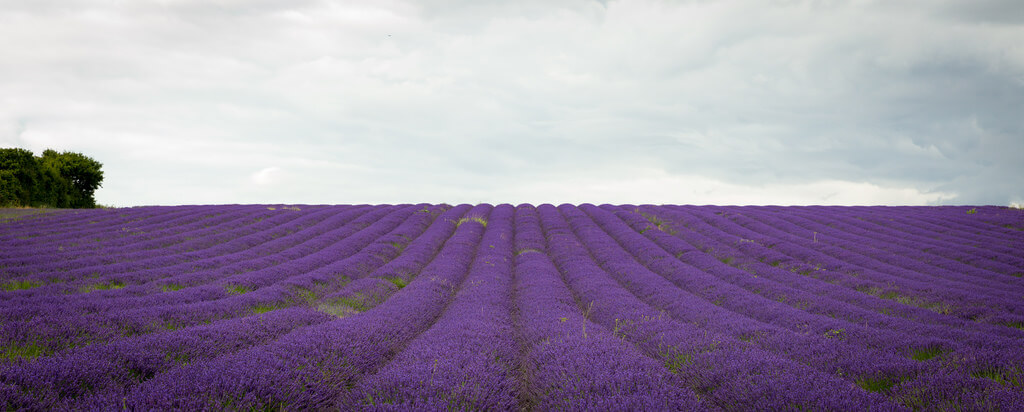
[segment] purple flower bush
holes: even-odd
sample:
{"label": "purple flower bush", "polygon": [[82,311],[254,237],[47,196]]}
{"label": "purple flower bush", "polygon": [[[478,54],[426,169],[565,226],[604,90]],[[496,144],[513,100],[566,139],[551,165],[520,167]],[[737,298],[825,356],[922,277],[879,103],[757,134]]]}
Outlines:
{"label": "purple flower bush", "polygon": [[0,408],[16,410],[206,410],[211,409],[482,410],[1024,410],[1024,212],[1004,207],[741,207],[650,205],[402,205],[242,205],[153,207],[62,211],[0,222]]}

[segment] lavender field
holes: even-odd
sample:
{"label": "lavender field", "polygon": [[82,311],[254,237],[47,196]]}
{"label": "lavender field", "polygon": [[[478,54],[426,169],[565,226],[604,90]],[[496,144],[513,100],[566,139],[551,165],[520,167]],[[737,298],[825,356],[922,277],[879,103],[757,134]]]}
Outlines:
{"label": "lavender field", "polygon": [[1001,207],[813,207],[436,205],[320,206],[249,205],[150,207],[0,214],[0,408],[36,410],[204,409],[771,410],[1024,410],[1024,211]]}

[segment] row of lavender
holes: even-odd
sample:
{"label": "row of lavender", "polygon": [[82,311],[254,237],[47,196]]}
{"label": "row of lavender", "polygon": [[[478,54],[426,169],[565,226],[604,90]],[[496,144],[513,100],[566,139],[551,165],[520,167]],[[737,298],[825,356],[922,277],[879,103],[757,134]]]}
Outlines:
{"label": "row of lavender", "polygon": [[388,206],[190,206],[64,212],[0,225],[0,407],[31,409],[220,408],[627,409],[1018,409],[1024,405],[1024,280],[1024,212],[1002,208],[771,207],[422,205]]}

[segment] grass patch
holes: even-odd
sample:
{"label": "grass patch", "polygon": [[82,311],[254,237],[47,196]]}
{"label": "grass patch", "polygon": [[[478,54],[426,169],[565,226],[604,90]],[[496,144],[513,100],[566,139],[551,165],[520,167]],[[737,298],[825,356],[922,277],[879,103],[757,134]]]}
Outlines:
{"label": "grass patch", "polygon": [[347,297],[337,298],[336,302],[341,304],[358,312],[364,311],[368,309],[364,296],[361,294],[356,294],[356,296],[351,297]]}
{"label": "grass patch", "polygon": [[1024,330],[1024,322],[1010,322],[1002,324],[1005,326],[1014,328],[1022,330]]}
{"label": "grass patch", "polygon": [[326,295],[336,288],[346,284],[350,281],[348,277],[343,275],[336,274],[330,279],[321,279],[313,280],[311,286],[300,286],[296,285],[291,288],[292,293],[296,295],[299,300],[291,299],[292,302],[300,304],[303,302],[307,305],[312,306],[316,306],[322,299]]}
{"label": "grass patch", "polygon": [[767,333],[762,331],[756,331],[752,332],[745,332],[738,337],[741,341],[749,343],[754,342],[767,336]]}
{"label": "grass patch", "polygon": [[184,285],[172,284],[167,284],[165,285],[161,285],[161,289],[163,292],[176,291],[185,288],[185,286]]}
{"label": "grass patch", "polygon": [[18,206],[14,207],[0,207],[0,223],[8,221],[14,221],[39,217],[42,215],[55,211],[55,209],[50,209],[44,206],[44,207],[37,208],[24,206]]}
{"label": "grass patch", "polygon": [[988,379],[994,381],[999,384],[1004,386],[1012,383],[1005,377],[1003,373],[995,369],[985,369],[985,370],[973,372],[971,373],[971,377]]}
{"label": "grass patch", "polygon": [[929,310],[941,314],[950,314],[954,308],[951,304],[944,302],[932,301],[910,296],[902,295],[895,291],[888,291],[884,292],[880,287],[866,287],[863,286],[855,288],[855,290],[884,299],[891,300],[904,305],[916,307]]}
{"label": "grass patch", "polygon": [[487,220],[482,217],[467,217],[459,219],[456,223],[456,227],[462,226],[461,224],[469,222],[475,222],[480,224],[486,228],[487,224]]}
{"label": "grass patch", "polygon": [[333,299],[329,302],[322,303],[316,308],[320,311],[338,317],[345,317],[353,314],[362,312],[369,309],[365,297],[358,293],[354,296],[348,297],[341,297]]}
{"label": "grass patch", "polygon": [[403,253],[406,246],[405,244],[395,241],[390,241],[392,242],[388,242],[388,244],[397,250],[399,254]]}
{"label": "grass patch", "polygon": [[829,339],[845,340],[846,338],[845,330],[841,328],[839,329],[830,329],[823,334],[824,338]]}
{"label": "grass patch", "polygon": [[100,290],[108,290],[121,289],[125,287],[125,283],[118,281],[112,281],[108,282],[100,283],[90,285],[80,288],[80,292],[87,293]]}
{"label": "grass patch", "polygon": [[11,343],[0,346],[0,359],[6,360],[27,359],[33,359],[46,353],[46,349],[33,343],[25,344]]}
{"label": "grass patch", "polygon": [[270,304],[268,305],[257,305],[252,308],[252,311],[256,314],[260,314],[272,311],[282,307],[278,304]]}
{"label": "grass patch", "polygon": [[161,326],[165,329],[170,331],[174,331],[183,328],[183,325],[176,321],[166,321],[168,322],[164,322]]}
{"label": "grass patch", "polygon": [[965,213],[970,214],[976,214],[977,212],[976,208],[971,208],[973,209],[970,209]]}
{"label": "grass patch", "polygon": [[903,296],[899,296],[893,299],[899,303],[906,305],[913,306],[929,310],[941,314],[947,314],[951,313],[953,308],[950,304],[943,302],[939,302],[927,301],[917,298]]}
{"label": "grass patch", "polygon": [[936,357],[946,352],[942,348],[938,347],[930,347],[922,349],[914,349],[911,358],[918,361],[925,361]]}
{"label": "grass patch", "polygon": [[16,280],[12,281],[6,282],[2,284],[2,289],[6,291],[22,290],[29,289],[41,286],[44,283],[40,282],[31,280]]}
{"label": "grass patch", "polygon": [[185,366],[190,362],[191,358],[189,354],[181,352],[175,353],[169,353],[165,354],[165,360],[174,362],[180,366]]}
{"label": "grass patch", "polygon": [[[677,234],[677,231],[669,226],[668,222],[660,218],[655,215],[643,212],[640,212],[641,216],[642,216],[658,230],[667,233],[674,235]],[[652,227],[644,228],[644,231],[651,228]]]}
{"label": "grass patch", "polygon": [[527,253],[542,253],[540,250],[529,248],[525,249],[522,249],[517,251],[515,255],[518,256]]}
{"label": "grass patch", "polygon": [[308,289],[301,287],[297,287],[292,290],[306,303],[311,305],[320,300],[320,297],[323,292],[323,286],[315,281],[314,283],[315,285],[313,289]]}
{"label": "grass patch", "polygon": [[693,362],[693,358],[691,354],[677,354],[670,356],[665,360],[664,365],[671,373],[675,374],[679,372],[683,367],[688,365]]}
{"label": "grass patch", "polygon": [[384,279],[393,284],[400,289],[404,288],[408,283],[409,282],[400,277],[388,277]]}
{"label": "grass patch", "polygon": [[863,389],[869,392],[875,392],[875,393],[887,391],[898,382],[889,378],[863,378],[857,380],[856,384]]}
{"label": "grass patch", "polygon": [[227,292],[234,295],[238,295],[246,293],[251,291],[251,289],[245,286],[239,285],[225,285],[224,287]]}

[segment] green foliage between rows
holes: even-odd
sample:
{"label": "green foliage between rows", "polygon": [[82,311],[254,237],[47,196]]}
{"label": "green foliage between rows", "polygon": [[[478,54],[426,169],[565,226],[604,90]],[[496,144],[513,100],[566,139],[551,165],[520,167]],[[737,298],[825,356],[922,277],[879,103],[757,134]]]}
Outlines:
{"label": "green foliage between rows", "polygon": [[42,355],[46,352],[44,347],[31,343],[24,344],[11,342],[0,346],[0,360],[32,359]]}
{"label": "green foliage between rows", "polygon": [[34,288],[42,285],[42,283],[40,282],[28,280],[12,280],[14,281],[9,281],[0,285],[0,289],[7,291],[22,290]]}

